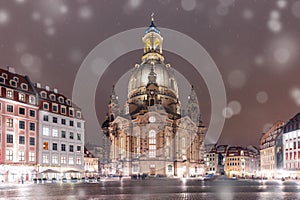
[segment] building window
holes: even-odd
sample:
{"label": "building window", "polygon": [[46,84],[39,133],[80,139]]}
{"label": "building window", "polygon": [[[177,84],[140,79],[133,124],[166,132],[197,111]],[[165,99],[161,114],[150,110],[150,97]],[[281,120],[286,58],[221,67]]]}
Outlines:
{"label": "building window", "polygon": [[0,83],[5,84],[5,78],[1,76],[0,77]]}
{"label": "building window", "polygon": [[16,87],[17,85],[16,81],[12,80],[10,80],[10,84],[12,87]]}
{"label": "building window", "polygon": [[13,80],[18,83],[19,82],[19,78],[17,77],[13,77]]}
{"label": "building window", "polygon": [[133,164],[133,172],[138,172],[138,164]]}
{"label": "building window", "polygon": [[57,123],[57,117],[53,117],[53,121],[52,119],[53,123]]}
{"label": "building window", "polygon": [[6,150],[6,160],[8,161],[12,161],[13,159],[13,151],[11,150]]}
{"label": "building window", "polygon": [[13,126],[13,119],[11,118],[7,118],[6,121],[6,126],[12,128]]}
{"label": "building window", "polygon": [[34,137],[30,137],[29,140],[29,144],[32,146],[36,145],[35,144],[35,138]]}
{"label": "building window", "polygon": [[77,140],[81,141],[81,134],[79,133],[77,133]]}
{"label": "building window", "polygon": [[61,164],[66,164],[66,157],[65,156],[61,156]]}
{"label": "building window", "polygon": [[71,106],[71,100],[69,99],[67,100],[66,101],[67,105]]}
{"label": "building window", "polygon": [[49,136],[50,134],[49,127],[43,127],[43,135],[45,136]]}
{"label": "building window", "polygon": [[74,146],[72,145],[69,146],[69,151],[72,152],[74,152]]}
{"label": "building window", "polygon": [[52,164],[58,164],[58,155],[53,155],[52,158]]}
{"label": "building window", "polygon": [[64,102],[64,98],[63,97],[59,97],[58,99],[59,103],[63,103]]}
{"label": "building window", "polygon": [[62,138],[66,138],[66,131],[62,130],[61,132],[61,136]]}
{"label": "building window", "polygon": [[77,163],[77,165],[81,165],[81,158],[79,157],[77,157],[76,165]]}
{"label": "building window", "polygon": [[19,93],[19,101],[20,101],[24,102],[25,100],[25,94],[21,93]]}
{"label": "building window", "polygon": [[29,96],[29,103],[31,104],[35,104],[36,103],[35,98],[34,96]]}
{"label": "building window", "polygon": [[43,109],[45,110],[49,110],[49,104],[45,102],[43,102]]}
{"label": "building window", "polygon": [[7,112],[13,112],[13,105],[7,105]]}
{"label": "building window", "polygon": [[66,151],[66,145],[65,144],[61,144],[61,151]]}
{"label": "building window", "polygon": [[40,93],[42,98],[46,98],[47,94],[47,93],[43,91]]}
{"label": "building window", "polygon": [[19,114],[21,115],[25,115],[25,108],[23,108],[19,107]]}
{"label": "building window", "polygon": [[43,121],[47,121],[48,123],[49,119],[48,115],[43,115]]}
{"label": "building window", "polygon": [[74,123],[71,119],[69,122],[69,125],[73,127],[74,125]]}
{"label": "building window", "polygon": [[55,104],[56,105],[52,105],[52,111],[54,112],[58,112],[58,106]]}
{"label": "building window", "polygon": [[19,136],[19,144],[25,144],[25,136]]}
{"label": "building window", "polygon": [[30,117],[35,117],[35,111],[34,110],[30,110],[29,115],[30,113]]}
{"label": "building window", "polygon": [[43,150],[48,150],[49,149],[48,142],[43,142]]}
{"label": "building window", "polygon": [[62,125],[66,125],[66,119],[61,119],[61,123]]}
{"label": "building window", "polygon": [[81,151],[81,146],[77,146],[77,152],[80,153]]}
{"label": "building window", "polygon": [[13,143],[13,135],[11,134],[7,134],[7,138],[6,142],[9,143]]}
{"label": "building window", "polygon": [[43,159],[42,162],[46,164],[49,163],[49,159],[48,155],[43,155],[42,158]]}
{"label": "building window", "polygon": [[54,137],[58,137],[58,130],[53,128],[52,131],[52,136]]}
{"label": "building window", "polygon": [[156,145],[149,145],[149,157],[151,158],[156,157]]}
{"label": "building window", "polygon": [[168,165],[168,172],[172,172],[172,165]]}
{"label": "building window", "polygon": [[77,128],[81,128],[81,122],[77,122]]}
{"label": "building window", "polygon": [[20,161],[25,161],[25,152],[24,151],[20,151],[18,152],[19,160]]}
{"label": "building window", "polygon": [[30,123],[30,131],[35,131],[35,123],[31,122]]}
{"label": "building window", "polygon": [[72,132],[70,132],[69,138],[72,139],[74,139],[74,133]]}
{"label": "building window", "polygon": [[25,129],[25,121],[19,121],[19,129]]}
{"label": "building window", "polygon": [[13,98],[13,91],[8,89],[7,89],[6,93],[6,97],[9,98]]}
{"label": "building window", "polygon": [[35,153],[33,152],[29,152],[29,162],[34,162],[35,160]]}
{"label": "building window", "polygon": [[21,86],[22,89],[27,91],[28,89],[28,85],[24,83],[22,83]]}
{"label": "building window", "polygon": [[69,109],[69,115],[72,116],[74,115],[74,110],[73,109]]}
{"label": "building window", "polygon": [[51,100],[54,101],[55,101],[55,97],[57,97],[53,94],[51,94],[50,97]]}
{"label": "building window", "polygon": [[69,157],[69,164],[72,165],[74,164],[74,158],[73,157]]}
{"label": "building window", "polygon": [[79,111],[76,112],[76,117],[80,119],[81,117],[81,112]]}
{"label": "building window", "polygon": [[154,130],[150,130],[149,133],[149,157],[156,157],[156,131]]}
{"label": "building window", "polygon": [[66,114],[66,107],[61,106],[61,112],[62,114]]}
{"label": "building window", "polygon": [[52,146],[52,150],[55,150],[56,152],[57,148],[57,143],[53,143]]}

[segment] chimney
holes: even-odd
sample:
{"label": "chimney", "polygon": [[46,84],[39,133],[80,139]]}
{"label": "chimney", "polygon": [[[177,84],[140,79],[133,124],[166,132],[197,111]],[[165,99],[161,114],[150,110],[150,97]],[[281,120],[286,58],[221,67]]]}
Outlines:
{"label": "chimney", "polygon": [[7,66],[8,71],[11,73],[15,74],[16,73],[15,68],[11,67],[12,66]]}
{"label": "chimney", "polygon": [[53,89],[54,93],[58,94],[56,93],[58,93],[58,89],[55,88]]}
{"label": "chimney", "polygon": [[38,88],[41,88],[41,83],[37,83],[34,85]]}
{"label": "chimney", "polygon": [[50,87],[49,86],[45,86],[46,91],[50,91]]}

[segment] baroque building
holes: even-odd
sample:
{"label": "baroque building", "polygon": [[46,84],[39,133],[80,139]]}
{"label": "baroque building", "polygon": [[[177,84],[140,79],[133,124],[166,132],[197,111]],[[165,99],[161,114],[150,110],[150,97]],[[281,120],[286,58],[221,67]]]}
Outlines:
{"label": "baroque building", "polygon": [[170,64],[165,64],[162,47],[163,39],[159,29],[155,26],[153,16],[150,25],[146,30],[142,39],[144,44],[144,53],[141,59],[141,63],[135,65],[129,80],[127,101],[124,107],[124,111],[120,111],[117,96],[113,90],[108,108],[108,113],[107,120],[103,123],[102,128],[105,134],[111,142],[110,148],[109,169],[109,173],[127,176],[142,174],[147,174],[153,176],[165,176],[172,177],[195,176],[203,173],[204,144],[205,128],[200,118],[200,112],[197,98],[193,87],[190,95],[186,114],[182,114],[178,93],[178,87],[175,79],[174,72]]}

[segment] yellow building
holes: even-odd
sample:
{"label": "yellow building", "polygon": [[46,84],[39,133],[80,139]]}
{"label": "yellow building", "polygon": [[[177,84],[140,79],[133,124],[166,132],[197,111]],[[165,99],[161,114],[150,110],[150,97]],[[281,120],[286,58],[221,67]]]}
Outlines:
{"label": "yellow building", "polygon": [[89,151],[85,148],[84,149],[84,166],[85,176],[90,177],[94,177],[98,176],[98,170],[99,172],[98,163],[98,158],[94,157],[94,155]]}

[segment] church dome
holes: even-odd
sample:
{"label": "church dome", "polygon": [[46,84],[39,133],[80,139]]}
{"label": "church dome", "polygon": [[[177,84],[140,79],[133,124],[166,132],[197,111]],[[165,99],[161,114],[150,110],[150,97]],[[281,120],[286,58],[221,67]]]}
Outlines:
{"label": "church dome", "polygon": [[146,87],[148,83],[148,77],[151,71],[151,67],[153,67],[153,71],[155,72],[156,76],[156,82],[159,87],[162,87],[172,91],[178,98],[178,88],[177,83],[174,77],[174,72],[169,65],[166,65],[162,63],[157,62],[153,62],[151,63],[144,63],[140,65],[136,65],[129,80],[128,89],[128,96],[130,96],[132,92],[141,87]]}

